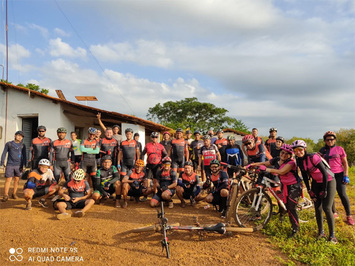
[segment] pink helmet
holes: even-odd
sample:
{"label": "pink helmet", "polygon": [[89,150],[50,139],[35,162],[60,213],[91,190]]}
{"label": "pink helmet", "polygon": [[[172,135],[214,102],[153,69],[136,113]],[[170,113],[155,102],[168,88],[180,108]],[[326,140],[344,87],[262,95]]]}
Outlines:
{"label": "pink helmet", "polygon": [[327,136],[334,136],[335,140],[336,138],[336,133],[332,131],[328,131],[324,134],[323,139],[325,140]]}
{"label": "pink helmet", "polygon": [[279,148],[291,154],[295,153],[293,151],[293,147],[291,145],[287,144],[281,144],[283,145]]}
{"label": "pink helmet", "polygon": [[242,140],[243,143],[253,140],[254,142],[254,137],[251,135],[245,135]]}
{"label": "pink helmet", "polygon": [[291,144],[293,149],[297,148],[298,147],[306,148],[307,146],[306,142],[302,140],[296,140]]}

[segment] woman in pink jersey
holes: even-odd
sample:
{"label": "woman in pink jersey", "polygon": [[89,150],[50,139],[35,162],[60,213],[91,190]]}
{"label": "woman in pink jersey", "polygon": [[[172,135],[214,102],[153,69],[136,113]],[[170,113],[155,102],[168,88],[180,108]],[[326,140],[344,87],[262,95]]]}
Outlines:
{"label": "woman in pink jersey", "polygon": [[[333,173],[327,170],[325,165],[322,160],[320,155],[307,153],[307,144],[302,140],[295,140],[292,144],[296,157],[297,166],[300,168],[304,182],[308,190],[310,196],[314,202],[317,225],[318,225],[318,238],[325,238],[323,226],[323,211],[325,212],[329,230],[329,236],[328,240],[335,245],[338,241],[335,237],[335,223],[332,208],[336,191],[336,183],[334,178],[332,177]],[[309,179],[312,179],[311,188],[309,184]]]}
{"label": "woman in pink jersey", "polygon": [[[300,197],[302,193],[301,180],[297,172],[297,168],[295,160],[292,158],[293,152],[292,146],[287,144],[283,144],[280,148],[281,149],[280,156],[272,159],[270,161],[250,164],[250,166],[259,166],[260,169],[265,171],[271,173],[279,175],[282,184],[283,200],[287,208],[289,218],[291,223],[292,229],[291,233],[289,237],[295,236],[299,231],[299,221],[297,211],[297,205]],[[272,166],[276,168],[264,168]],[[282,217],[282,213],[280,212],[280,217]]]}
{"label": "woman in pink jersey", "polygon": [[[351,215],[350,204],[349,199],[346,192],[346,185],[349,184],[348,167],[347,157],[345,152],[343,148],[335,145],[336,141],[336,134],[331,131],[327,131],[323,137],[325,144],[326,145],[319,150],[322,156],[328,163],[331,169],[335,176],[334,177],[336,181],[336,189],[343,205],[345,209],[347,217],[347,223],[350,225],[354,225],[354,221]],[[335,218],[339,218],[334,203],[332,207],[332,210]]]}

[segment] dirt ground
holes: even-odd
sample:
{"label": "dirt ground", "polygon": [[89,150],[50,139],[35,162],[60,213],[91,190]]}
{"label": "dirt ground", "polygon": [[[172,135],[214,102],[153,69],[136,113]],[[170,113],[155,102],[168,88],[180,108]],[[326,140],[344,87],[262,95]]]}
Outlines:
{"label": "dirt ground", "polygon": [[[282,265],[282,261],[287,261],[287,257],[269,243],[268,239],[259,232],[251,233],[235,233],[231,236],[208,234],[204,241],[200,241],[198,236],[194,233],[185,231],[177,231],[169,233],[171,258],[167,259],[160,245],[161,235],[157,233],[129,233],[131,229],[152,224],[157,221],[157,211],[149,206],[149,202],[139,203],[130,201],[127,209],[113,208],[113,200],[108,200],[100,205],[96,204],[83,218],[72,218],[64,220],[57,220],[56,213],[51,205],[48,209],[41,208],[35,199],[31,211],[26,211],[22,191],[24,181],[21,181],[17,200],[10,199],[7,203],[0,202],[0,228],[2,240],[0,244],[0,265],[15,265],[19,264],[30,265],[45,264],[50,265],[62,263],[72,264],[77,263],[88,265],[133,265],[214,265]],[[166,208],[166,216],[170,223],[179,223],[183,225],[193,225],[195,215],[201,224],[214,224],[222,221],[217,212],[212,208],[204,209],[205,203],[201,203],[194,207],[188,205],[185,209],[181,208],[178,200],[174,198],[175,205],[173,209]],[[0,194],[2,199],[3,193],[4,178],[1,173],[0,186]]]}

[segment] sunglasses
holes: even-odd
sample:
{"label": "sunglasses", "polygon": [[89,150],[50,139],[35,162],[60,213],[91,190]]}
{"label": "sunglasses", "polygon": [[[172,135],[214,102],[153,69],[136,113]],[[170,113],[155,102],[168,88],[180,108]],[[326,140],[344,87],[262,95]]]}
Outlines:
{"label": "sunglasses", "polygon": [[218,168],[218,166],[212,166],[209,168]]}
{"label": "sunglasses", "polygon": [[328,139],[324,140],[327,142],[328,141],[334,141],[336,139],[334,138],[330,138],[332,139]]}
{"label": "sunglasses", "polygon": [[76,180],[74,179],[75,184],[76,183],[78,183],[82,180]]}
{"label": "sunglasses", "polygon": [[250,142],[249,143],[245,143],[246,146],[253,144]]}
{"label": "sunglasses", "polygon": [[295,152],[299,152],[304,150],[304,148],[300,147],[298,147],[294,149]]}
{"label": "sunglasses", "polygon": [[41,131],[37,131],[40,132],[45,132],[47,131],[39,130]]}
{"label": "sunglasses", "polygon": [[155,136],[154,136],[151,138],[159,138]]}

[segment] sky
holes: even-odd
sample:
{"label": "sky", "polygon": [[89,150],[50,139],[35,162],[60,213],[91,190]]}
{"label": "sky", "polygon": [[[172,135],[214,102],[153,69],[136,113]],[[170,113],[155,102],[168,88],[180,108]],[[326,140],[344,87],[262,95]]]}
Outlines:
{"label": "sky", "polygon": [[[8,2],[9,69],[8,80],[14,84],[33,83],[50,90],[49,95],[56,96],[55,89],[62,90],[67,100],[77,102],[74,96],[97,96],[99,102],[88,102],[90,106],[145,118],[149,108],[159,103],[181,100],[187,97],[197,97],[199,101],[212,103],[228,110],[227,115],[241,120],[250,129],[257,127],[260,135],[267,136],[270,127],[278,128],[278,134],[286,138],[301,137],[317,140],[328,130],[336,131],[342,128],[354,128],[355,70],[355,0],[189,0],[124,0],[13,0]],[[1,0],[0,64],[5,65],[5,0]]]}

